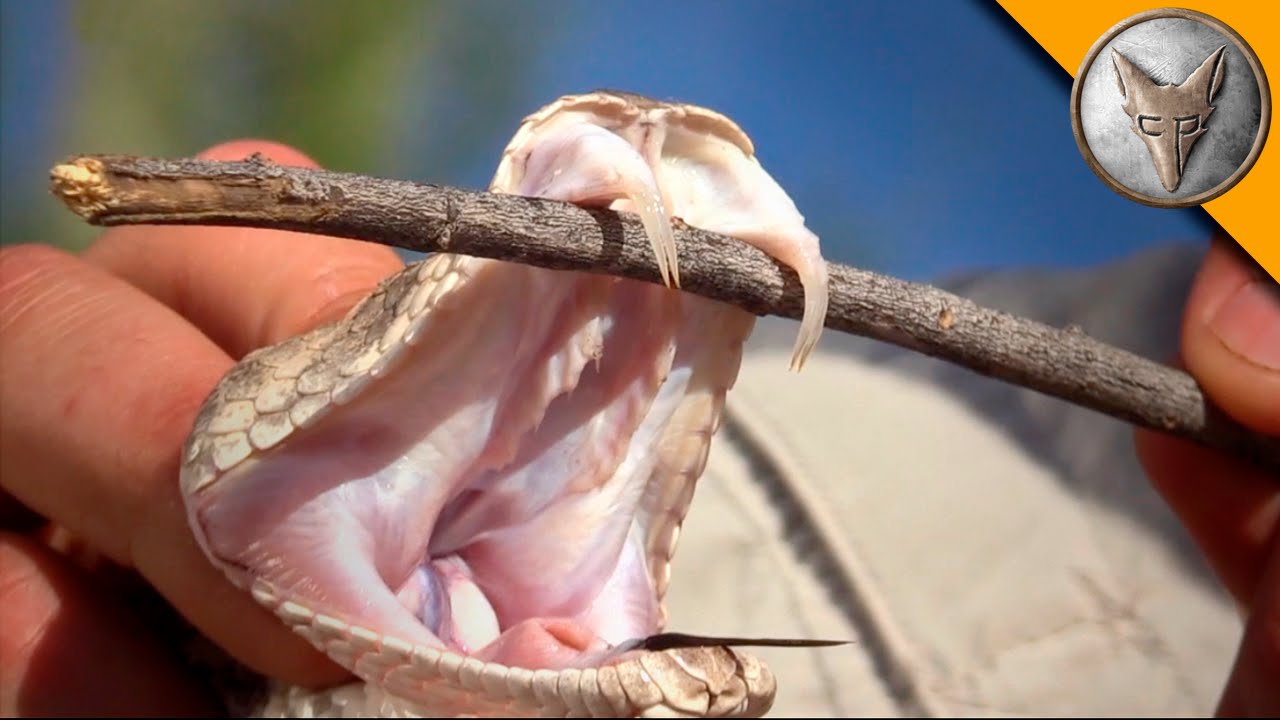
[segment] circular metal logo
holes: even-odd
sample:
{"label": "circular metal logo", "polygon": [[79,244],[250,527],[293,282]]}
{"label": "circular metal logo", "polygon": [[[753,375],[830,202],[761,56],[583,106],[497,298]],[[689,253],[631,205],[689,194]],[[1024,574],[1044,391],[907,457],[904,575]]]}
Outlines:
{"label": "circular metal logo", "polygon": [[1072,125],[1077,144],[1093,172],[1115,191],[1135,201],[1158,207],[1183,207],[1202,204],[1229,190],[1251,169],[1265,143],[1270,121],[1270,94],[1265,74],[1253,49],[1232,29],[1210,16],[1184,9],[1160,9],[1137,14],[1117,24],[1093,45],[1077,74],[1071,96]]}

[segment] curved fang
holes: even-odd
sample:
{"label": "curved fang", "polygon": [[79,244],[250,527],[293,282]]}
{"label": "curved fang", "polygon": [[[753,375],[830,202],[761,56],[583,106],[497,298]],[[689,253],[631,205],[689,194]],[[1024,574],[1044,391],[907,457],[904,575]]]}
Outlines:
{"label": "curved fang", "polygon": [[655,181],[652,185],[636,187],[628,196],[634,206],[633,210],[640,216],[656,260],[664,285],[679,288],[680,283],[677,252],[672,227]]}
{"label": "curved fang", "polygon": [[804,291],[804,309],[800,329],[793,348],[790,369],[798,372],[816,346],[824,328],[829,302],[829,281],[826,263],[820,256],[813,258],[807,256],[797,264],[793,264],[784,259],[778,258],[797,272]]}
{"label": "curved fang", "polygon": [[[738,225],[715,229],[732,235],[761,250],[781,264],[795,271],[801,283],[804,294],[804,309],[799,332],[794,345],[790,366],[791,371],[799,371],[816,346],[824,328],[829,302],[829,278],[826,262],[821,254],[818,237],[804,226],[797,214],[796,219],[779,225],[751,228]],[[787,214],[794,213],[793,205]]]}
{"label": "curved fang", "polygon": [[529,155],[518,190],[520,194],[555,199],[587,205],[596,204],[610,205],[613,209],[634,212],[640,216],[655,256],[661,278],[667,287],[680,287],[676,248],[670,221],[657,180],[651,168],[635,147],[611,131],[587,122],[571,122],[547,130],[539,136]]}

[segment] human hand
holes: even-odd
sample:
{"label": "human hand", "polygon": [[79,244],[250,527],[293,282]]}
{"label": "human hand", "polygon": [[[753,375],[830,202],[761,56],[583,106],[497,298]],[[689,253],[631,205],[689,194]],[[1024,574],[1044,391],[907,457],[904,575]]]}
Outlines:
{"label": "human hand", "polygon": [[[1280,478],[1232,457],[1155,432],[1138,431],[1138,454],[1152,482],[1174,509],[1246,616],[1244,637],[1217,712],[1226,716],[1276,716],[1280,709]],[[1229,239],[1215,240],[1194,283],[1184,313],[1180,360],[1216,405],[1244,425],[1267,435],[1280,435],[1280,288]]]}
{"label": "human hand", "polygon": [[[340,681],[346,674],[293,634],[206,561],[189,529],[178,485],[179,451],[202,401],[237,357],[338,317],[402,263],[387,247],[313,235],[236,228],[139,226],[109,230],[79,258],[39,244],[6,248],[0,254],[0,575],[0,715],[108,714],[205,714],[218,711],[208,687],[180,664],[172,643],[139,605],[127,603],[111,573],[93,572],[42,542],[40,525],[60,525],[113,563],[136,572],[199,630],[251,668],[288,682],[316,686]],[[258,141],[224,144],[201,155],[210,159],[242,159],[256,151],[281,164],[314,166],[308,158],[289,148]]]}

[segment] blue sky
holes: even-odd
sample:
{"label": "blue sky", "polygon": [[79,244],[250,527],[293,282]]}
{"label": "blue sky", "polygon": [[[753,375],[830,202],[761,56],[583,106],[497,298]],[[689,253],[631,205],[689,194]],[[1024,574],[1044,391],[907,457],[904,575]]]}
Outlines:
{"label": "blue sky", "polygon": [[565,39],[541,62],[529,102],[588,87],[623,85],[643,93],[688,99],[720,109],[736,119],[755,140],[762,163],[790,193],[823,241],[827,255],[916,279],[980,267],[1018,265],[1082,266],[1124,255],[1151,243],[1204,238],[1212,221],[1200,210],[1172,211],[1145,207],[1119,197],[1097,180],[1083,160],[1072,136],[1069,112],[1070,78],[992,2],[765,2],[644,4],[572,3]]}
{"label": "blue sky", "polygon": [[[474,3],[464,12],[521,25],[509,40],[533,59],[521,82],[522,109],[481,140],[490,152],[474,152],[448,176],[431,175],[429,158],[448,138],[405,136],[400,150],[425,159],[412,165],[414,179],[482,187],[520,116],[562,94],[609,87],[700,103],[731,115],[754,138],[762,164],[786,188],[822,239],[827,257],[914,279],[995,266],[1084,266],[1127,255],[1139,247],[1176,240],[1203,241],[1213,223],[1202,211],[1150,209],[1116,196],[1091,174],[1074,143],[1068,111],[1070,78],[991,2],[669,2],[621,3],[569,0],[538,3],[513,12],[501,1]],[[66,2],[6,2],[4,8],[3,164],[6,185],[16,177],[42,177],[42,167],[78,148],[61,147],[47,118],[74,67],[65,66],[76,41]],[[432,95],[432,83],[396,92],[421,92],[421,102],[463,119],[478,111]]]}

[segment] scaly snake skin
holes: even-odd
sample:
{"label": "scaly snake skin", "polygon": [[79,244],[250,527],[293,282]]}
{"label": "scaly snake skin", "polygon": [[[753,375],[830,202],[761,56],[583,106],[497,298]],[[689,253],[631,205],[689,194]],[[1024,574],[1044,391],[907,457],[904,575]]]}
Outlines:
{"label": "scaly snake skin", "polygon": [[[320,693],[291,688],[279,689],[261,711],[264,715],[507,715],[570,717],[759,717],[771,707],[776,687],[770,670],[753,656],[728,647],[700,647],[634,652],[609,665],[579,669],[535,671],[488,662],[436,648],[421,647],[317,613],[256,579],[248,591],[298,634],[365,681]],[[285,440],[351,400],[388,371],[438,318],[467,311],[453,300],[485,260],[441,254],[408,267],[387,280],[340,321],[250,354],[225,377],[204,405],[183,453],[182,491],[190,496],[205,490],[231,469],[242,470]],[[533,124],[571,105],[576,113],[597,105],[613,111],[640,101],[645,108],[672,107],[734,143],[750,156],[750,142],[728,118],[695,106],[663,104],[629,95],[602,92],[561,99],[528,118],[511,143],[525,142]],[[706,444],[689,445],[698,456],[680,460],[693,474],[671,505],[679,509],[679,517],[653,519],[646,548],[659,599],[665,590],[680,523],[705,459]],[[497,187],[508,170],[505,157],[494,180]]]}

